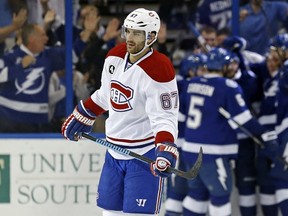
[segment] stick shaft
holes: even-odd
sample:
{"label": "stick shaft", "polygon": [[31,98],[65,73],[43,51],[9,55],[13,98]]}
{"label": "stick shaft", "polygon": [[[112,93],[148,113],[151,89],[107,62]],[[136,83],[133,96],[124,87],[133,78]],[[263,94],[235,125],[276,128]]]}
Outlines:
{"label": "stick shaft", "polygon": [[[153,160],[142,155],[140,155],[134,152],[116,145],[102,139],[96,138],[88,134],[84,133],[82,133],[81,136],[100,144],[119,153],[123,155],[127,155],[132,157],[145,163],[150,164],[154,162]],[[201,151],[201,158],[199,166],[198,163],[195,169],[193,166],[193,172],[185,172],[174,168],[169,166],[164,172],[173,173],[176,175],[180,176],[184,178],[190,179],[195,177],[198,173],[199,169],[201,165],[202,159],[202,148]]]}
{"label": "stick shaft", "polygon": [[[227,111],[222,107],[221,106],[218,110],[222,116],[224,116],[227,120],[231,120],[233,122],[247,135],[251,138],[252,138],[254,142],[260,146],[262,148],[264,148],[265,147],[262,141],[260,140],[255,136],[248,130],[239,123],[234,119],[233,119],[228,111]],[[285,159],[278,155],[277,157],[276,155],[276,159],[282,163],[283,164],[287,166],[288,166],[288,162]]]}

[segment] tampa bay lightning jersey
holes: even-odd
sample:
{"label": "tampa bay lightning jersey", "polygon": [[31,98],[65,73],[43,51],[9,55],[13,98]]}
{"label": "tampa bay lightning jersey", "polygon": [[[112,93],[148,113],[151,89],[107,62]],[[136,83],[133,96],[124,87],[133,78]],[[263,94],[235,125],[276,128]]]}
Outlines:
{"label": "tampa bay lightning jersey", "polygon": [[224,108],[231,116],[231,118],[236,119],[238,123],[242,125],[251,120],[252,116],[245,103],[242,90],[235,81],[221,77],[216,74],[206,74],[202,77],[192,78],[187,84],[186,89],[180,97],[180,111],[182,118],[180,121],[185,122],[185,130],[184,134],[185,140],[182,147],[183,151],[189,152],[196,157],[201,145],[203,147],[204,159],[210,159],[225,155],[231,157],[236,157],[238,150],[238,143],[236,133],[237,126],[231,121],[229,121],[219,113],[219,108]]}
{"label": "tampa bay lightning jersey", "polygon": [[65,68],[65,48],[58,47],[51,48],[47,48],[39,54],[33,57],[37,60],[27,68],[23,68],[21,62],[24,56],[32,55],[27,48],[22,45],[21,46],[17,46],[10,52],[4,55],[1,60],[2,64],[0,66],[0,116],[9,116],[9,119],[19,122],[46,124],[48,123],[48,88],[50,76],[53,71],[62,70]]}
{"label": "tampa bay lightning jersey", "polygon": [[198,5],[196,17],[197,24],[198,23],[202,25],[206,25],[214,27],[216,29],[220,29],[228,26],[228,22],[229,22],[232,16],[232,1],[230,0],[201,0]]}
{"label": "tampa bay lightning jersey", "polygon": [[248,108],[251,108],[251,104],[254,102],[260,97],[259,92],[258,81],[256,76],[253,71],[247,70],[242,70],[237,72],[233,80],[237,82],[240,86],[243,92],[243,96]]}
{"label": "tampa bay lightning jersey", "polygon": [[[240,86],[235,81],[225,78],[224,78],[217,74],[212,74],[208,73],[201,77],[193,78],[187,82],[187,86],[180,96],[180,109],[179,122],[186,124],[185,125],[184,138],[185,140],[182,147],[183,151],[191,153],[190,155],[191,159],[196,158],[200,147],[202,146],[204,154],[203,160],[209,160],[224,156],[231,158],[237,157],[238,147],[237,132],[239,132],[239,125],[248,130],[258,138],[266,131],[251,114],[243,98],[243,92]],[[225,114],[221,113],[220,110],[224,111]]]}
{"label": "tampa bay lightning jersey", "polygon": [[[287,136],[288,132],[288,59],[285,63],[284,67],[282,67],[279,71],[279,90],[276,97],[277,97],[277,105],[276,109],[277,119],[277,125],[276,130],[280,139],[280,142],[283,137],[287,137],[285,139],[288,139]],[[287,148],[287,156],[288,154],[288,146]]]}
{"label": "tampa bay lightning jersey", "polygon": [[275,128],[277,121],[276,109],[277,101],[277,95],[279,90],[278,83],[278,72],[276,72],[274,76],[269,78],[264,81],[263,87],[264,93],[264,97],[262,101],[261,102],[260,111],[258,117],[258,119],[261,125],[265,126],[267,129],[271,130],[275,130]]}
{"label": "tampa bay lightning jersey", "polygon": [[[276,110],[277,120],[276,131],[278,135],[279,145],[279,156],[281,156],[287,163],[288,161],[288,108],[287,110],[288,104],[288,61],[286,61],[285,65],[279,71],[279,81],[278,79],[279,85],[279,90],[278,90],[276,98],[277,102]],[[287,166],[277,160],[274,167],[272,168],[271,173],[272,176],[276,176],[278,178],[288,180],[288,177]]]}

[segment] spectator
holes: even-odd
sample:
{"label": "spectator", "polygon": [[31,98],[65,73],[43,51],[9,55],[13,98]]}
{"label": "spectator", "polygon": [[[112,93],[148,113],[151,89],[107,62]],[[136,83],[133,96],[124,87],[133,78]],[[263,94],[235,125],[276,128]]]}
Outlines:
{"label": "spectator", "polygon": [[204,26],[200,28],[200,33],[203,37],[205,41],[211,49],[212,48],[217,46],[217,40],[216,42],[217,36],[217,32],[215,28],[210,26]]}
{"label": "spectator", "polygon": [[[120,27],[120,23],[118,19],[114,18],[109,21],[106,28],[100,24],[101,17],[97,7],[91,5],[87,5],[82,8],[81,13],[81,18],[91,19],[95,20],[90,26],[86,25],[85,29],[89,29],[92,33],[88,43],[79,60],[76,66],[77,70],[83,73],[88,73],[89,75],[88,83],[89,83],[91,93],[100,87],[101,83],[101,78],[104,61],[107,54],[110,49],[115,46],[119,37],[121,32],[119,28]],[[85,25],[85,23],[82,24]],[[97,60],[94,59],[97,58]]]}
{"label": "spectator", "polygon": [[198,3],[196,11],[196,27],[199,29],[203,27],[204,26],[210,26],[216,29],[217,30],[228,27],[229,22],[232,16],[232,0],[199,0]]}
{"label": "spectator", "polygon": [[65,0],[36,0],[32,1],[30,0],[26,0],[29,13],[28,18],[28,22],[31,23],[37,23],[42,26],[43,26],[43,18],[47,11],[52,10],[57,14],[57,21],[64,23],[65,17]]}
{"label": "spectator", "polygon": [[170,57],[170,54],[167,48],[166,39],[167,41],[167,24],[163,22],[161,22],[160,29],[158,34],[158,38],[155,48],[156,49],[160,52],[164,54],[169,57]]}
{"label": "spectator", "polygon": [[10,36],[22,27],[25,23],[27,19],[27,10],[25,9],[21,9],[17,14],[13,14],[12,23],[2,27],[0,27],[0,54],[3,54],[5,45],[4,42],[6,38]]}
{"label": "spectator", "polygon": [[216,42],[217,46],[221,46],[225,38],[226,38],[231,35],[231,29],[227,27],[225,28],[224,28],[217,30],[216,37]]}
{"label": "spectator", "polygon": [[288,3],[284,2],[278,2],[274,1],[272,2],[261,0],[250,0],[250,3],[241,7],[240,14],[240,36],[246,39],[248,43],[246,49],[257,53],[263,55],[265,54],[268,48],[269,43],[269,39],[275,36],[278,32],[281,26],[287,18],[288,14]]}
{"label": "spectator", "polygon": [[[45,48],[45,45],[48,39],[42,27],[35,24],[28,24],[23,27],[21,34],[22,40],[22,44],[16,47],[8,53],[3,56],[3,59],[0,88],[0,117],[1,121],[0,132],[46,132],[51,131],[51,126],[49,123],[48,90],[49,82],[52,72],[65,69],[65,47],[57,47]],[[86,37],[82,37],[81,41],[80,38],[75,45],[76,46],[79,54],[84,49]]]}
{"label": "spectator", "polygon": [[168,29],[184,29],[186,26],[186,20],[187,8],[184,0],[160,0],[159,5],[159,15],[164,23],[166,23]]}

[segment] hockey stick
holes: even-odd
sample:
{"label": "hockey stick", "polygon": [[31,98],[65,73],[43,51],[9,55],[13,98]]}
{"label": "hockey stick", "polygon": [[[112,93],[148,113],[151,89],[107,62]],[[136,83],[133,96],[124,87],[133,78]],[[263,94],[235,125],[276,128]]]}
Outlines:
{"label": "hockey stick", "polygon": [[[123,155],[127,155],[132,157],[140,161],[150,164],[154,162],[153,160],[142,155],[140,155],[134,152],[111,143],[102,139],[96,138],[88,134],[84,133],[83,133],[78,136],[81,136],[93,141],[110,149],[112,149]],[[169,166],[165,172],[173,173],[178,176],[188,179],[192,179],[196,177],[202,164],[202,156],[203,152],[201,147],[196,161],[192,168],[186,172],[177,169]]]}
{"label": "hockey stick", "polygon": [[208,45],[203,37],[198,30],[194,25],[192,22],[188,22],[188,24],[187,24],[189,28],[192,32],[196,38],[201,47],[203,48],[206,53],[210,51],[211,49],[210,45]]}
{"label": "hockey stick", "polygon": [[[257,144],[262,148],[266,148],[265,147],[262,141],[252,134],[251,132],[241,125],[241,124],[231,117],[230,113],[227,111],[222,107],[221,106],[218,110],[222,116],[224,116],[227,120],[231,120],[234,123],[247,135]],[[288,166],[288,162],[286,162],[286,160],[280,156],[276,156],[276,159],[286,166]]]}

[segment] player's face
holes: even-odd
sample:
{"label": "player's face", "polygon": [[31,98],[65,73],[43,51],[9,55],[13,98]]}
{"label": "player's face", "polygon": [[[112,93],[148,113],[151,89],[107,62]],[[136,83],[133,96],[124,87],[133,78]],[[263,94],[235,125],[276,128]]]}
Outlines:
{"label": "player's face", "polygon": [[232,61],[228,66],[226,70],[225,77],[229,78],[233,78],[235,75],[237,71],[239,66],[238,62],[234,61]]}
{"label": "player's face", "polygon": [[196,71],[197,76],[201,76],[205,74],[207,72],[207,68],[204,66],[199,66],[197,69],[197,73]]}
{"label": "player's face", "polygon": [[142,50],[145,44],[145,32],[140,30],[135,30],[126,28],[125,31],[126,44],[128,53],[135,54]]}
{"label": "player's face", "polygon": [[280,65],[280,60],[277,53],[275,52],[277,51],[272,51],[272,52],[270,51],[269,55],[267,57],[267,67],[270,74],[271,75],[276,71],[279,69]]}
{"label": "player's face", "polygon": [[214,32],[209,33],[204,31],[203,30],[202,35],[206,42],[209,46],[214,47],[216,46],[216,33]]}

